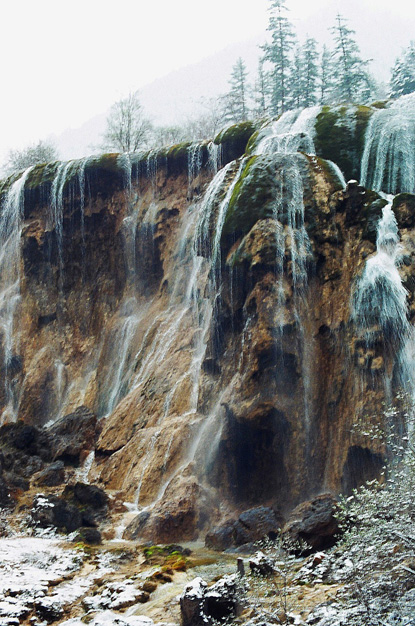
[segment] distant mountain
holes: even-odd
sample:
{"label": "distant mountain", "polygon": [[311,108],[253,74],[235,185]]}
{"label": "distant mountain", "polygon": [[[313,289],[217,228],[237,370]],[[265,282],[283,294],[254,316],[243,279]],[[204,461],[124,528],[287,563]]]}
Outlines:
{"label": "distant mountain", "polygon": [[[217,53],[195,64],[189,65],[171,73],[139,89],[140,99],[146,114],[157,125],[170,125],[179,123],[187,117],[203,111],[202,99],[207,99],[226,92],[229,88],[228,83],[232,68],[238,57],[243,57],[250,75],[249,80],[255,80],[260,51],[259,46],[265,41],[265,33],[251,40],[231,45]],[[108,111],[103,111],[85,122],[81,127],[64,131],[60,136],[54,135],[48,138],[54,142],[63,160],[79,158],[97,151],[105,125]]]}
{"label": "distant mountain", "polygon": [[[204,111],[201,101],[228,91],[228,82],[232,68],[238,57],[242,57],[249,71],[249,81],[254,83],[260,52],[259,46],[265,42],[267,36],[265,32],[252,39],[232,45],[197,63],[189,65],[171,73],[139,89],[140,98],[146,113],[156,125],[178,124],[187,117]],[[409,18],[404,20],[391,12],[370,10],[358,0],[348,0],[347,8],[341,12],[348,21],[348,26],[356,31],[356,36],[363,58],[372,59],[369,68],[377,80],[387,84],[390,74],[390,70],[396,58],[409,43],[415,32],[415,19]],[[55,142],[62,159],[78,158],[96,152],[105,128],[105,121],[109,110],[98,113],[78,128],[68,129],[60,135],[49,137]],[[293,20],[300,43],[309,35],[317,39],[320,45],[332,46],[332,36],[329,28],[334,25],[337,9],[334,3],[303,19]]]}

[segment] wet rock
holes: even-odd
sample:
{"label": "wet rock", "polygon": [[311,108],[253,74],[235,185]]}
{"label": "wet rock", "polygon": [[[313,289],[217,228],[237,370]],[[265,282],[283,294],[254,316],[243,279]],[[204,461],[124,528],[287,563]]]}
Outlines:
{"label": "wet rock", "polygon": [[215,528],[208,532],[205,538],[205,546],[208,548],[219,551],[224,551],[229,548],[235,545],[235,522],[231,522]]}
{"label": "wet rock", "polygon": [[148,580],[144,582],[142,586],[143,591],[144,591],[150,594],[151,593],[152,593],[156,590],[157,586],[157,583],[154,581]]}
{"label": "wet rock", "polygon": [[244,591],[241,585],[239,575],[235,574],[229,576],[225,576],[208,589],[206,582],[200,576],[186,586],[184,592],[180,598],[180,605],[182,622],[182,626],[205,626],[215,620],[221,621],[236,617],[240,613],[243,603],[243,597]]}
{"label": "wet rock", "polygon": [[86,484],[79,482],[74,485],[67,485],[64,490],[62,496],[62,500],[75,507],[80,513],[83,526],[95,527],[106,515],[108,507],[109,499],[106,493],[100,488],[94,485]]}
{"label": "wet rock", "polygon": [[56,621],[62,617],[64,612],[62,606],[60,602],[53,598],[48,597],[44,597],[36,601],[35,606],[36,614],[43,619],[44,619],[49,623]]}
{"label": "wet rock", "polygon": [[31,457],[39,457],[46,461],[51,459],[50,445],[50,441],[47,434],[34,426],[27,424],[22,421],[17,421],[19,422],[6,424],[0,427],[0,446],[4,454],[13,451],[13,462],[18,462],[21,466],[26,464]]}
{"label": "wet rock", "polygon": [[51,440],[51,450],[53,459],[63,458],[68,459],[74,462],[79,461],[79,456],[83,450],[90,450],[94,447],[96,432],[97,418],[87,407],[83,406],[77,408],[74,412],[61,418],[46,430]]}
{"label": "wet rock", "polygon": [[5,508],[11,507],[13,503],[10,497],[10,493],[8,485],[3,474],[0,474],[0,509]]}
{"label": "wet rock", "polygon": [[75,538],[74,537],[74,542],[83,542],[87,544],[94,545],[98,545],[102,543],[102,539],[100,531],[95,528],[91,527],[81,527],[78,532]]}
{"label": "wet rock", "polygon": [[322,550],[332,546],[336,543],[337,536],[339,532],[339,527],[337,519],[335,518],[336,508],[336,499],[330,494],[322,494],[311,500],[304,502],[293,510],[287,522],[283,528],[283,538],[293,543],[301,542],[305,542],[308,548],[314,550]]}
{"label": "wet rock", "polygon": [[271,539],[275,539],[281,526],[281,516],[269,507],[262,506],[249,509],[241,514],[237,520],[228,522],[221,526],[215,528],[206,535],[205,542],[206,547],[216,550],[223,551],[235,547],[253,543],[266,537]]}
{"label": "wet rock", "polygon": [[[209,501],[206,492],[194,478],[179,476],[176,481],[169,486],[165,493],[164,498],[159,504],[155,506],[148,518],[142,517],[136,521],[134,536],[154,543],[164,543],[168,544],[179,540],[190,541],[197,538],[200,526],[208,514]],[[125,533],[123,537],[133,536],[129,533]]]}
{"label": "wet rock", "polygon": [[13,472],[8,472],[4,474],[6,481],[9,486],[9,488],[24,491],[28,491],[30,486],[29,481],[21,476],[18,475]]}
{"label": "wet rock", "polygon": [[275,573],[275,566],[272,560],[268,557],[261,551],[258,551],[249,561],[249,566],[252,572],[258,575],[266,577],[271,575]]}
{"label": "wet rock", "polygon": [[70,498],[71,497],[81,505],[86,505],[96,510],[106,509],[108,506],[109,499],[104,490],[94,485],[78,482],[73,486],[67,486],[63,493],[63,497]]}
{"label": "wet rock", "polygon": [[35,497],[31,513],[32,520],[35,525],[41,528],[55,527],[66,531],[67,532],[72,532],[77,529],[82,525],[82,517],[80,512],[76,506],[72,505],[56,496],[46,496],[40,494]]}
{"label": "wet rock", "polygon": [[181,622],[182,626],[204,626],[208,623],[205,610],[206,608],[205,595],[207,587],[207,583],[202,578],[198,577],[187,585],[180,599]]}
{"label": "wet rock", "polygon": [[37,474],[33,483],[40,486],[55,486],[59,485],[63,483],[65,478],[65,472],[64,465],[63,461],[56,461]]}
{"label": "wet rock", "polygon": [[135,517],[133,519],[126,528],[123,534],[123,538],[129,540],[135,540],[140,537],[145,526],[150,517],[150,512],[146,511],[141,512]]}

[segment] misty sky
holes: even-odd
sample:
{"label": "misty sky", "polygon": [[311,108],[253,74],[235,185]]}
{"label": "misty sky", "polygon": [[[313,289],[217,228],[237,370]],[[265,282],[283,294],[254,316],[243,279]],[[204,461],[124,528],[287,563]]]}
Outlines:
{"label": "misty sky", "polygon": [[[210,0],[206,2],[191,0],[121,0],[111,3],[104,0],[15,0],[2,7],[2,28],[0,39],[3,82],[0,123],[0,160],[10,148],[20,148],[68,128],[76,128],[91,117],[106,110],[117,99],[178,68],[197,62],[232,43],[248,39],[264,32],[266,28],[268,0]],[[358,31],[364,26],[359,19],[360,8],[372,12],[374,21],[381,15],[388,21],[412,27],[415,39],[415,3],[403,0],[288,0],[289,16],[297,28],[306,23],[310,35],[318,38],[325,19],[324,30],[331,24],[337,10],[349,18],[351,27]],[[384,28],[375,35],[378,47],[392,47],[395,56],[408,41],[400,39],[396,29],[390,39]]]}

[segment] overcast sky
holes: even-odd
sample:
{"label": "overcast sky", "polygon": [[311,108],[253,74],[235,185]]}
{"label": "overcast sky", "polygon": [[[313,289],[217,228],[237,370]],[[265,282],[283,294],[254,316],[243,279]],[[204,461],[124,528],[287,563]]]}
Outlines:
{"label": "overcast sky", "polygon": [[[193,63],[232,43],[255,37],[266,30],[268,0],[111,0],[15,0],[2,6],[0,42],[2,65],[2,89],[0,127],[0,157],[11,148],[18,148],[69,128],[76,128],[91,117],[106,110],[117,99],[176,69]],[[377,15],[402,20],[402,24],[415,23],[415,3],[405,0],[362,0],[354,5],[354,0],[288,0],[289,16],[297,28],[305,20],[319,28],[325,15],[330,18],[337,10],[350,19],[350,26],[359,31],[359,10],[353,11],[353,6],[373,11],[374,20]],[[408,41],[389,42],[384,28],[377,36],[383,46],[394,45],[398,51]]]}

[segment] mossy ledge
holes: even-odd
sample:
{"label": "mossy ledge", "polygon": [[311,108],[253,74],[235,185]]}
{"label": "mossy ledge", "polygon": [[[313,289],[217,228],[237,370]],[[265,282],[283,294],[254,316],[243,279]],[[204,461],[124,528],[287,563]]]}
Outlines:
{"label": "mossy ledge", "polygon": [[257,123],[250,121],[244,121],[226,128],[221,131],[214,139],[214,143],[222,146],[222,159],[224,164],[238,158],[246,152],[248,142],[257,129]]}
{"label": "mossy ledge", "polygon": [[333,107],[324,105],[317,117],[315,127],[315,146],[317,156],[330,160],[338,165],[347,179],[359,179],[361,158],[363,153],[365,132],[370,118],[374,112],[375,108],[364,106],[355,106],[351,107],[341,106]]}

